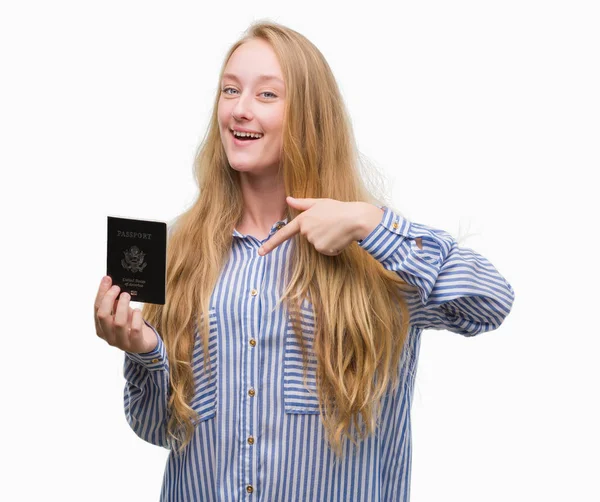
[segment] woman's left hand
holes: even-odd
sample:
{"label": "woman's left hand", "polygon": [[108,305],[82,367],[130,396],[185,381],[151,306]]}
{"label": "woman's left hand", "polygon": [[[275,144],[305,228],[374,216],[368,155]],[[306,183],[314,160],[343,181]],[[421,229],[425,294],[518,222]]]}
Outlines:
{"label": "woman's left hand", "polygon": [[361,208],[362,202],[343,202],[328,198],[307,198],[295,199],[287,196],[286,202],[292,207],[303,212],[275,233],[268,241],[263,244],[259,250],[259,255],[265,255],[282,243],[298,233],[303,234],[319,253],[331,256],[338,255],[354,241],[360,239],[356,235],[358,228],[359,217],[362,213]]}

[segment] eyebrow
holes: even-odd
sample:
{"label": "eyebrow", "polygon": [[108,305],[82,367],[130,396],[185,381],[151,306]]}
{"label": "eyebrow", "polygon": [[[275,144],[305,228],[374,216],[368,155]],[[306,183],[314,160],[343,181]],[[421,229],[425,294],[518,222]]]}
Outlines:
{"label": "eyebrow", "polygon": [[[258,82],[259,81],[275,80],[283,84],[285,84],[284,83],[278,76],[262,74],[257,77]],[[235,75],[230,73],[226,73],[223,75],[223,79],[229,78],[235,80],[239,82],[239,78]]]}

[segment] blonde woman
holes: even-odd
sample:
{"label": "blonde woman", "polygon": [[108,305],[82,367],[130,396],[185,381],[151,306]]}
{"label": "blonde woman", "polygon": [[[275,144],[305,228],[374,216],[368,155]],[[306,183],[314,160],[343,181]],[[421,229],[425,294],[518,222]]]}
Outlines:
{"label": "blonde woman", "polygon": [[369,192],[358,171],[359,162],[350,122],[332,72],[319,50],[301,34],[274,22],[257,22],[229,49],[219,76],[219,88],[208,130],[197,155],[195,169],[200,195],[169,229],[166,305],[145,304],[142,310],[130,308],[130,298],[105,278],[99,288],[95,305],[97,335],[124,351],[124,407],[129,426],[144,440],[170,450],[160,498],[164,501],[409,501],[411,444],[410,410],[421,333],[425,329],[445,329],[468,337],[498,328],[509,313],[514,300],[514,290],[485,257],[458,245],[447,232],[409,221]]}

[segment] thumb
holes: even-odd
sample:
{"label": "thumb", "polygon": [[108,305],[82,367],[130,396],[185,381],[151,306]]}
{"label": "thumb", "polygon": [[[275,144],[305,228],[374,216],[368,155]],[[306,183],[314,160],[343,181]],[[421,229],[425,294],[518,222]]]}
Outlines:
{"label": "thumb", "polygon": [[317,199],[309,198],[294,198],[289,195],[286,199],[288,204],[296,208],[303,209],[308,209],[316,203]]}

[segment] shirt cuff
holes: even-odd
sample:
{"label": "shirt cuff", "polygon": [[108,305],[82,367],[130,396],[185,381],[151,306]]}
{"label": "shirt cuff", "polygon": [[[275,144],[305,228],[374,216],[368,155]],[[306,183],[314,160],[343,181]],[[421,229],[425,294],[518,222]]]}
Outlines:
{"label": "shirt cuff", "polygon": [[397,247],[399,247],[404,239],[398,239],[397,236],[410,237],[411,222],[399,215],[394,213],[388,206],[376,206],[384,210],[380,223],[363,239],[357,241],[359,246],[373,255],[378,255],[382,252],[387,256],[393,253]]}
{"label": "shirt cuff", "polygon": [[139,353],[125,352],[126,356],[132,361],[141,365],[151,371],[157,371],[167,369],[167,359],[166,348],[161,338],[155,328],[144,319],[145,324],[157,335],[158,343],[154,350],[144,353]]}

